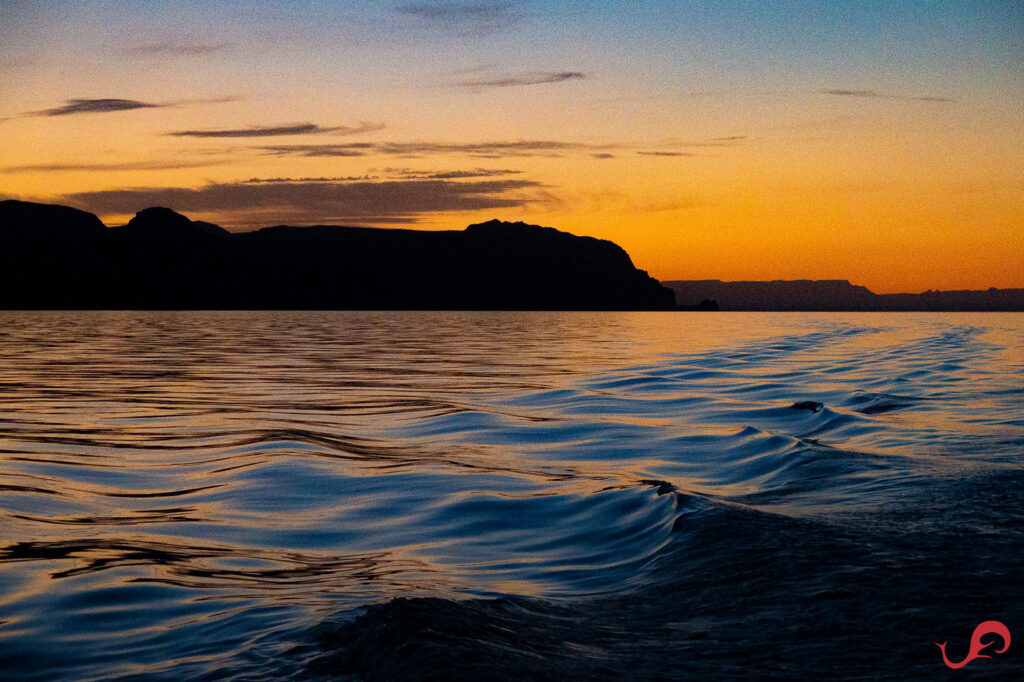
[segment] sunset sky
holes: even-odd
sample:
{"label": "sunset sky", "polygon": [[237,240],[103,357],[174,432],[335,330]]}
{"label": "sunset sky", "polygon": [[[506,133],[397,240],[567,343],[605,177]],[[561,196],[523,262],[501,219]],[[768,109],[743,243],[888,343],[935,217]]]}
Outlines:
{"label": "sunset sky", "polygon": [[1,0],[0,8],[0,196],[75,205],[118,225],[146,206],[161,205],[238,230],[277,224],[340,224],[455,229],[488,219],[522,220],[616,241],[658,279],[847,279],[880,292],[1024,286],[1024,1],[956,2],[421,2],[197,2]]}

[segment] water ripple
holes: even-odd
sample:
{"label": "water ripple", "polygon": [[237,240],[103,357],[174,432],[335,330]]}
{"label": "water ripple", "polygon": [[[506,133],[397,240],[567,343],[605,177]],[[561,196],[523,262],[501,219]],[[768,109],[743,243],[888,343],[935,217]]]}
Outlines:
{"label": "water ripple", "polygon": [[[1024,459],[1024,320],[1018,315],[710,315],[567,313],[8,312],[0,316],[0,664],[16,676],[70,679],[152,677],[305,679],[311,674],[416,677],[433,668],[489,677],[497,660],[525,678],[569,669],[594,678],[659,677],[657,660],[668,652],[696,656],[659,676],[735,673],[727,652],[742,652],[770,676],[794,670],[721,633],[731,629],[781,652],[789,642],[743,625],[752,613],[781,618],[764,605],[767,593],[803,609],[785,616],[811,628],[810,614],[854,613],[865,575],[887,593],[878,609],[923,613],[928,598],[969,619],[974,605],[965,591],[944,602],[937,575],[922,577],[927,595],[887,576],[898,568],[910,575],[928,563],[955,572],[936,544],[949,524],[988,561],[955,574],[967,582],[1012,577],[1022,541],[1010,522],[1024,486],[1013,475]],[[946,508],[938,489],[953,500],[975,495],[977,506]],[[1013,616],[1021,604],[987,586]],[[826,661],[828,648],[804,650],[806,660]],[[699,659],[702,637],[719,664]],[[1001,513],[976,514],[986,503]]]}

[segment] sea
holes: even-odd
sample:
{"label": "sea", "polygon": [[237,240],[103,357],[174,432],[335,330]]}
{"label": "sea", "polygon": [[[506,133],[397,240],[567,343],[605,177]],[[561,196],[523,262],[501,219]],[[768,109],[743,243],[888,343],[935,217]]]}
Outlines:
{"label": "sea", "polygon": [[[0,678],[7,680],[733,680],[1024,680],[1024,315],[1011,313],[337,312],[0,311]],[[990,631],[995,620],[1013,643]]]}

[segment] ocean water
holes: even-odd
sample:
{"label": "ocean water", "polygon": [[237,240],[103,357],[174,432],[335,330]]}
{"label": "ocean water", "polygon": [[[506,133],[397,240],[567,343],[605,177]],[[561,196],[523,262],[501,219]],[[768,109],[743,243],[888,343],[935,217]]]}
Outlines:
{"label": "ocean water", "polygon": [[[0,312],[0,677],[7,679],[881,679],[1024,679],[1024,314],[523,313],[449,312]],[[1018,639],[1001,655],[998,642],[959,672],[946,668],[937,642],[954,662],[966,657],[975,625],[997,619]]]}

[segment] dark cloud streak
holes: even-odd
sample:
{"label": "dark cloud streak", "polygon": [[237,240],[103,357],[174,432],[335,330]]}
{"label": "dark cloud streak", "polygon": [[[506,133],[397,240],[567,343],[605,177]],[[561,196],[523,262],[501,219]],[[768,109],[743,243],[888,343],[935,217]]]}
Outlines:
{"label": "dark cloud streak", "polygon": [[306,177],[295,178],[289,177],[265,178],[251,178],[245,182],[250,184],[279,183],[347,182],[377,180],[450,180],[501,177],[511,175],[523,174],[522,170],[504,169],[487,169],[479,168],[471,170],[427,171],[404,168],[382,168],[379,174],[355,176]]}
{"label": "dark cloud streak", "polygon": [[103,163],[73,163],[35,164],[4,167],[2,171],[11,173],[46,172],[93,171],[103,172],[165,170],[195,168],[212,166],[224,163],[224,161],[187,162],[161,161],[140,161],[138,162]]}
{"label": "dark cloud streak", "polygon": [[130,214],[145,206],[164,205],[185,212],[226,214],[230,223],[241,224],[251,215],[270,221],[287,216],[306,224],[332,219],[385,222],[402,219],[409,220],[420,214],[438,212],[483,210],[522,207],[536,199],[521,194],[525,190],[538,190],[542,185],[529,180],[509,179],[468,182],[454,182],[446,180],[370,181],[340,182],[313,180],[292,181],[283,179],[267,182],[214,183],[200,188],[141,188],[87,192],[65,195],[63,199],[73,204],[101,214]]}
{"label": "dark cloud streak", "polygon": [[367,151],[373,148],[373,144],[313,144],[309,145],[278,145],[259,148],[270,155],[279,156],[330,157],[358,157],[366,155]]}
{"label": "dark cloud streak", "polygon": [[637,155],[660,157],[692,157],[696,155],[690,152],[668,151],[637,151]]}
{"label": "dark cloud streak", "polygon": [[874,90],[866,89],[827,89],[820,92],[827,95],[857,98],[881,99],[945,103],[951,103],[957,101],[951,97],[927,95],[923,96],[901,95],[882,93]]}
{"label": "dark cloud streak", "polygon": [[599,144],[550,140],[529,140],[462,143],[414,142],[366,142],[342,144],[298,144],[265,146],[257,148],[267,154],[277,156],[324,157],[397,156],[417,158],[431,156],[461,155],[477,158],[496,159],[520,157],[555,157],[574,154],[585,154],[598,158],[611,158],[611,152],[618,150],[635,150],[640,154],[656,156],[694,156],[682,150],[690,148],[724,148],[738,146],[746,140],[746,136],[735,135],[702,141],[669,140],[657,145],[663,148],[654,150],[638,149],[638,144],[618,143]]}
{"label": "dark cloud streak", "polygon": [[460,81],[457,85],[461,87],[472,88],[491,88],[514,87],[563,82],[573,80],[581,80],[586,78],[585,73],[573,71],[557,72],[534,73],[493,79]]}
{"label": "dark cloud streak", "polygon": [[185,43],[157,42],[148,44],[142,44],[126,48],[123,53],[129,56],[142,57],[169,57],[192,56],[207,56],[221,51],[231,46],[227,43]]}
{"label": "dark cloud streak", "polygon": [[166,135],[177,137],[212,138],[245,138],[302,135],[319,134],[327,134],[348,135],[379,131],[385,128],[385,124],[362,123],[356,127],[343,126],[323,127],[317,124],[307,123],[276,126],[260,126],[238,129],[202,130],[189,130],[170,132]]}
{"label": "dark cloud streak", "polygon": [[1,119],[3,121],[17,118],[54,117],[73,115],[109,113],[146,109],[168,108],[188,105],[221,103],[237,101],[236,97],[229,96],[225,97],[181,100],[154,103],[130,99],[116,98],[93,98],[69,99],[61,106],[42,110],[27,112]]}
{"label": "dark cloud streak", "polygon": [[269,154],[281,156],[292,155],[314,157],[386,155],[412,156],[458,154],[487,158],[526,156],[545,156],[556,155],[562,152],[591,152],[622,147],[619,145],[592,144],[544,140],[528,140],[473,143],[439,143],[421,142],[399,143],[366,143],[268,146],[260,148]]}
{"label": "dark cloud streak", "polygon": [[286,183],[334,183],[343,182],[366,181],[379,179],[379,176],[373,175],[365,175],[361,176],[342,176],[320,177],[300,177],[296,178],[292,177],[261,178],[253,177],[243,182],[246,184],[263,184]]}
{"label": "dark cloud streak", "polygon": [[389,168],[384,170],[391,178],[414,179],[431,179],[442,180],[498,177],[524,173],[520,170],[504,169],[485,169],[479,168],[471,170],[437,171],[421,171],[410,169],[397,169]]}
{"label": "dark cloud streak", "polygon": [[32,112],[30,116],[57,116],[96,113],[106,113],[147,108],[158,108],[165,105],[150,103],[127,99],[100,98],[102,99],[68,99],[63,106]]}

